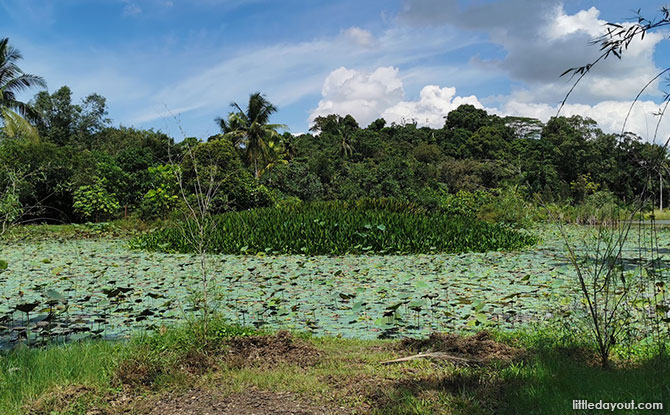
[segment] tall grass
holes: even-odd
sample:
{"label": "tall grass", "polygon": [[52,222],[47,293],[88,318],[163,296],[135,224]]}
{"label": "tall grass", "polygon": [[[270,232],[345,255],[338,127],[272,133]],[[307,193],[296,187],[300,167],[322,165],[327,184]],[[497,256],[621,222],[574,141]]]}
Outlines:
{"label": "tall grass", "polygon": [[0,354],[0,413],[7,415],[23,414],[22,405],[27,401],[37,397],[56,385],[82,384],[94,387],[107,385],[116,361],[124,351],[124,343],[105,341],[74,343],[67,345],[32,349],[24,348],[9,352]]}
{"label": "tall grass", "polygon": [[[536,242],[534,237],[526,233],[517,231],[503,225],[487,223],[473,218],[421,211],[412,209],[405,211],[382,204],[335,202],[316,202],[312,203],[225,213],[217,218],[217,225],[209,236],[208,252],[228,254],[254,254],[260,252],[276,254],[337,255],[352,253],[403,254],[477,252],[520,249]],[[178,225],[174,224],[134,239],[130,244],[134,248],[172,252],[194,252],[194,246],[185,238]]]}

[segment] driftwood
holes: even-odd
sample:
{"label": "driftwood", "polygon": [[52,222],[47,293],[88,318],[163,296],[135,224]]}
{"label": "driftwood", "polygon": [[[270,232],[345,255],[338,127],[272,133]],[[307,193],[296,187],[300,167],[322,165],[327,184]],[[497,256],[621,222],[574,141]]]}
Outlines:
{"label": "driftwood", "polygon": [[480,364],[483,362],[481,360],[469,359],[452,355],[446,353],[440,352],[432,352],[428,353],[421,353],[414,355],[393,360],[380,362],[382,365],[386,365],[406,362],[409,361],[426,358],[431,359],[447,360],[453,362],[467,365],[472,364]]}

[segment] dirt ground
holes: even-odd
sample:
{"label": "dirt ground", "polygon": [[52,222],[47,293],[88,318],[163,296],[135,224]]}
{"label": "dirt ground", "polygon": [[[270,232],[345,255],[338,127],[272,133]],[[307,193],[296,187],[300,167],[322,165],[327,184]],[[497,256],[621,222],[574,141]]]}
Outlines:
{"label": "dirt ground", "polygon": [[148,400],[134,409],[134,413],[145,415],[314,415],[318,414],[331,415],[343,415],[349,413],[342,408],[330,408],[314,405],[291,393],[285,392],[271,392],[255,389],[251,389],[242,393],[238,393],[223,397],[204,390],[195,390],[182,394],[170,394],[161,396],[157,398]]}
{"label": "dirt ground", "polygon": [[306,368],[314,365],[319,361],[321,354],[315,347],[285,331],[280,331],[273,335],[240,337],[231,339],[226,343],[229,347],[225,359],[229,366],[238,367],[256,367],[271,368],[279,364],[288,364]]}
{"label": "dirt ground", "polygon": [[468,337],[450,334],[434,333],[425,339],[404,339],[399,343],[398,348],[401,352],[404,350],[417,353],[434,352],[440,352],[447,353],[456,357],[483,364],[487,364],[495,361],[510,362],[524,357],[524,351],[493,340],[487,331],[481,331],[476,334]]}

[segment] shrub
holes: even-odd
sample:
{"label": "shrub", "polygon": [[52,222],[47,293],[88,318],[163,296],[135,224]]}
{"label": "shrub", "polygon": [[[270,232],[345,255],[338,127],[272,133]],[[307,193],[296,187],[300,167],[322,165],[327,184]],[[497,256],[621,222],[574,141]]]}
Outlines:
{"label": "shrub", "polygon": [[324,189],[319,177],[314,173],[309,170],[308,166],[302,163],[295,162],[285,165],[277,165],[262,177],[262,182],[271,188],[275,188],[285,195],[297,197],[305,201],[310,201],[317,200],[323,197]]}
{"label": "shrub", "polygon": [[522,227],[529,227],[538,217],[536,211],[536,207],[524,199],[523,195],[515,189],[507,188],[499,191],[498,195],[494,197],[490,197],[483,201],[477,216],[481,219],[492,222],[501,223]]}
{"label": "shrub", "polygon": [[96,178],[95,182],[91,185],[85,185],[81,186],[74,192],[73,203],[74,211],[86,219],[94,219],[96,222],[103,217],[109,217],[116,213],[120,208],[116,195],[107,191],[104,186],[104,181]]}
{"label": "shrub", "polygon": [[150,219],[164,217],[177,206],[179,199],[177,195],[177,187],[175,170],[177,167],[166,165],[160,165],[155,167],[149,167],[148,172],[151,178],[153,188],[147,191],[143,197],[140,207],[140,212],[143,219]]}
{"label": "shrub", "polygon": [[479,211],[483,205],[491,203],[494,197],[489,193],[480,190],[472,192],[462,190],[454,194],[446,194],[443,199],[440,207],[443,212],[450,215],[456,215],[472,217],[476,217]]}
{"label": "shrub", "polygon": [[215,197],[211,200],[210,214],[222,213],[231,210],[242,210],[257,207],[271,206],[275,203],[271,193],[265,186],[258,184],[249,171],[243,168],[235,149],[228,139],[215,139],[211,141],[193,144],[192,157],[184,157],[180,167],[183,173],[183,181],[187,194],[194,194],[198,186],[197,181],[198,176],[205,181],[211,180],[217,190]]}

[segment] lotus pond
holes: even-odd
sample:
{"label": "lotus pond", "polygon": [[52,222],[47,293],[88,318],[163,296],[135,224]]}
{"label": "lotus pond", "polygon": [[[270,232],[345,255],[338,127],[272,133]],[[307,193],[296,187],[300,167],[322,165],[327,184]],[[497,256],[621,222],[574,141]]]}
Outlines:
{"label": "lotus pond", "polygon": [[[472,326],[493,325],[508,328],[547,318],[558,310],[574,308],[580,298],[573,271],[565,259],[563,243],[556,229],[550,227],[539,232],[542,242],[531,249],[521,251],[434,255],[388,256],[246,256],[218,255],[210,257],[210,266],[217,283],[217,310],[232,321],[250,325],[311,331],[315,334],[363,338],[413,336],[437,330],[465,329]],[[169,325],[194,312],[191,291],[197,287],[198,263],[192,255],[153,253],[129,249],[127,239],[52,239],[0,245],[0,257],[8,263],[0,273],[0,344],[5,347],[24,337],[34,342],[71,339],[86,336],[114,337],[125,336],[134,331]],[[660,231],[660,245],[668,246],[670,232]],[[573,227],[569,230],[575,239],[583,236],[585,229]]]}

